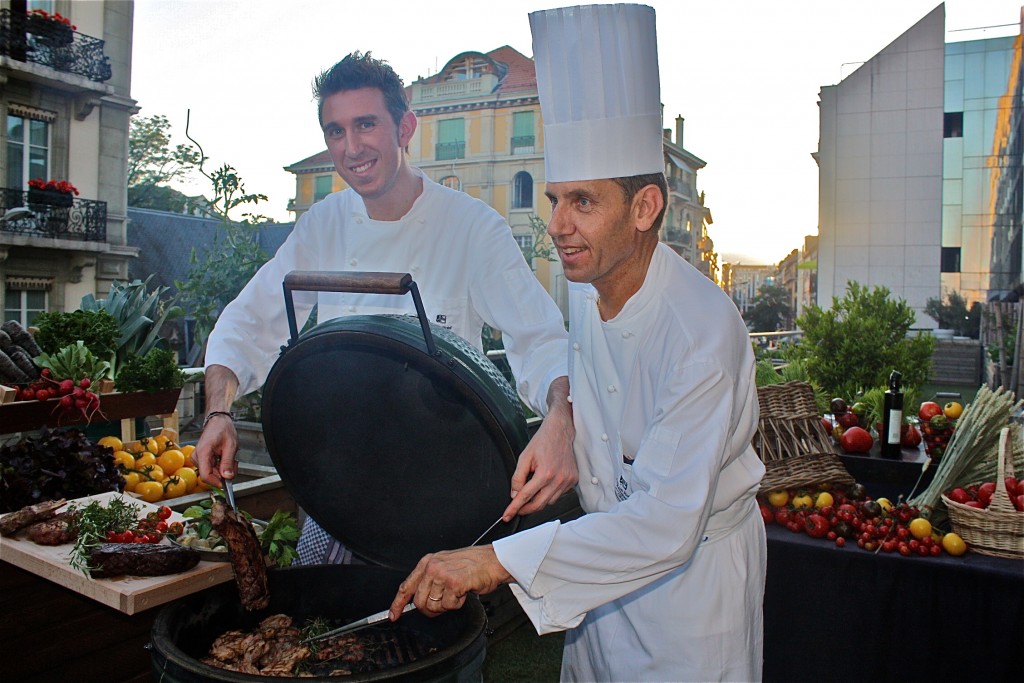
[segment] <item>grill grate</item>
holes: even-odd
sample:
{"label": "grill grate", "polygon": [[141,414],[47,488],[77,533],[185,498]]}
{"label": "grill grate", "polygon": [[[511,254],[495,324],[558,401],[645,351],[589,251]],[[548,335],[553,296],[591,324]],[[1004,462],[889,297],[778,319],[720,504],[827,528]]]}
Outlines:
{"label": "grill grate", "polygon": [[[389,670],[412,663],[438,650],[423,633],[399,624],[388,624],[371,627],[349,636],[342,636],[336,641],[342,643],[337,656],[325,661],[307,660],[303,666],[303,671],[319,676],[374,673]],[[334,640],[326,640],[324,651],[330,650]],[[358,650],[359,656],[353,655]]]}

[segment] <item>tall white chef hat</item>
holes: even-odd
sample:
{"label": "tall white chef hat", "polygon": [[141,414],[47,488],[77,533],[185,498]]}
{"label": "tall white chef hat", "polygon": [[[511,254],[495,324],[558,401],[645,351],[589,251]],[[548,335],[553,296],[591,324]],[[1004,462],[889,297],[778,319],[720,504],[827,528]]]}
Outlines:
{"label": "tall white chef hat", "polygon": [[545,139],[546,181],[553,182],[588,180],[656,173],[664,171],[660,86],[654,9],[643,4],[615,4],[567,7],[535,12],[529,15]]}

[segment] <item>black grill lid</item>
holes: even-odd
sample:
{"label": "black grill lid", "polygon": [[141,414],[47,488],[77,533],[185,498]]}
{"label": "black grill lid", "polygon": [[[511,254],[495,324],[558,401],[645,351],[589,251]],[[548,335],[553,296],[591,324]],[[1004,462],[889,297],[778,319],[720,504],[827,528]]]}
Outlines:
{"label": "black grill lid", "polygon": [[[518,456],[528,441],[525,418],[514,390],[485,356],[450,331],[430,325],[431,343],[424,339],[425,324],[413,316],[351,316],[324,322],[289,343],[273,367],[263,390],[262,422],[268,450],[280,476],[298,504],[326,530],[369,562],[409,570],[426,553],[469,545],[501,514],[509,501],[510,481]],[[498,526],[484,541],[513,532],[515,522]],[[346,280],[365,274],[338,274]],[[416,287],[406,275],[411,292]]]}

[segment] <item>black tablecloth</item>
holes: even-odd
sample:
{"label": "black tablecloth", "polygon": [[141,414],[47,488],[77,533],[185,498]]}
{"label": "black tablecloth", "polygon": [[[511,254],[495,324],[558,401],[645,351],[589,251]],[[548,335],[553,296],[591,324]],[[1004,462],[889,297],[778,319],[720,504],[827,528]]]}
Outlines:
{"label": "black tablecloth", "polygon": [[1020,680],[1024,656],[1024,561],[1007,560],[970,553],[957,559],[944,554],[938,558],[867,552],[853,545],[838,549],[833,543],[791,532],[775,524],[768,526],[768,564],[764,611],[764,680],[769,682],[824,681],[1001,681]]}

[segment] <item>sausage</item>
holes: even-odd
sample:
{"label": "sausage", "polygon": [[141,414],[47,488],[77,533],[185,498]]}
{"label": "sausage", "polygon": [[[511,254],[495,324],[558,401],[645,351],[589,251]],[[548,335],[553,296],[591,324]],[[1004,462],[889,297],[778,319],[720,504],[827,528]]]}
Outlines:
{"label": "sausage", "polygon": [[102,578],[121,575],[146,576],[159,576],[184,572],[196,566],[200,558],[199,553],[193,549],[160,544],[140,543],[123,544],[113,543],[104,543],[90,552],[90,573],[93,578]]}

